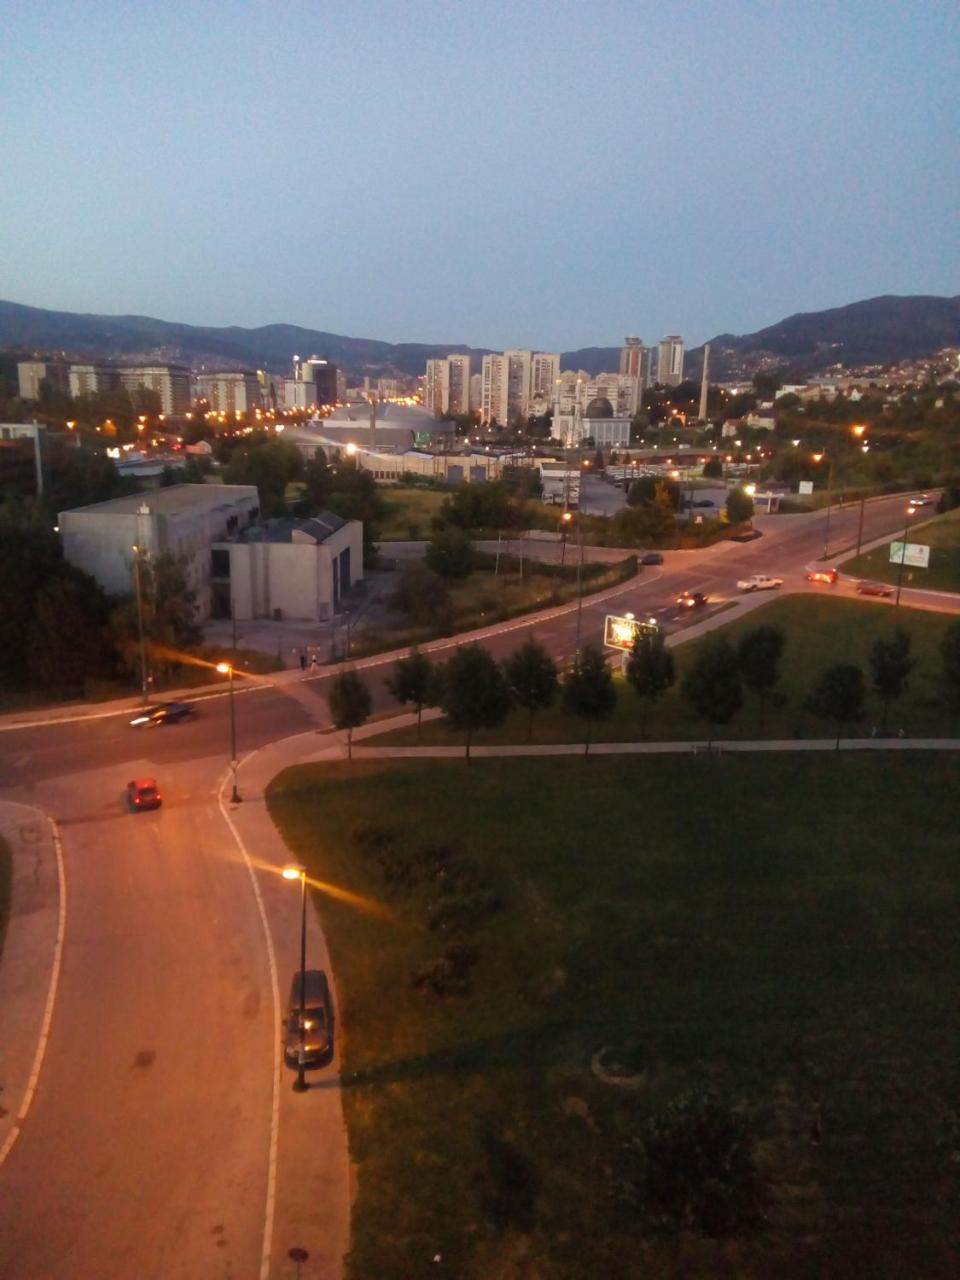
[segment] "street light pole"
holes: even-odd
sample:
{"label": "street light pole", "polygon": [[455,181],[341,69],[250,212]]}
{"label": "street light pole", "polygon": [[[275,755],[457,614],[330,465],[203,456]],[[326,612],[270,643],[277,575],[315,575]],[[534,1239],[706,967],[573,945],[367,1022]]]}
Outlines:
{"label": "street light pole", "polygon": [[234,669],[232,664],[222,662],[217,665],[216,670],[221,674],[228,674],[228,679],[231,752],[232,787],[231,802],[235,804],[240,802],[242,798],[239,793],[237,783],[237,770],[236,725],[234,695]]}
{"label": "street light pole", "polygon": [[899,561],[895,602],[895,606],[899,606],[901,594],[902,579],[906,553],[908,533],[910,522],[910,518],[914,515],[916,508],[912,505],[908,505],[906,512],[906,517],[901,548],[901,553]]}
{"label": "street light pole", "polygon": [[305,1092],[308,1088],[305,1076],[305,998],[306,946],[306,869],[301,865],[284,867],[282,874],[288,880],[299,879],[301,888],[300,935],[300,978],[298,1074],[292,1089],[297,1092]]}
{"label": "street light pole", "polygon": [[581,522],[578,518],[577,524],[578,559],[577,568],[577,603],[576,626],[576,660],[579,661],[581,644],[582,604],[582,576],[583,552]]}
{"label": "street light pole", "polygon": [[140,544],[133,544],[133,550],[135,554],[134,567],[139,647],[141,678],[141,689],[142,705],[146,706],[148,699],[148,688],[145,639],[142,603],[142,592],[140,566]]}
{"label": "street light pole", "polygon": [[828,558],[828,552],[830,536],[832,494],[834,478],[834,459],[830,455],[828,470],[828,481],[827,504],[825,538],[823,556],[824,561]]}

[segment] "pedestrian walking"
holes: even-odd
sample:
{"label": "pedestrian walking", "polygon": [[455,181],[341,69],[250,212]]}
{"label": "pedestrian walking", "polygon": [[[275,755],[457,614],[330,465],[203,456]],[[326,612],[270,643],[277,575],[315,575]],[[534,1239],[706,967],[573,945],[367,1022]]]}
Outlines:
{"label": "pedestrian walking", "polygon": [[299,657],[299,661],[301,670],[305,670],[307,665],[307,661],[305,653],[301,650]]}

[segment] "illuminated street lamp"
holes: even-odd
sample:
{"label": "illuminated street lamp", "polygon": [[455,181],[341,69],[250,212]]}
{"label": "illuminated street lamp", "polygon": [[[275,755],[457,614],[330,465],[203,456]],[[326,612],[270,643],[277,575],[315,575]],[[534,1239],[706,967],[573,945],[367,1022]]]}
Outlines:
{"label": "illuminated street lamp", "polygon": [[142,705],[146,706],[148,699],[148,681],[142,599],[141,567],[140,563],[141,549],[139,544],[134,544],[132,548],[134,555],[134,575],[136,598],[139,649],[141,678],[141,691]]}
{"label": "illuminated street lamp", "polygon": [[903,570],[906,553],[908,533],[911,519],[916,512],[916,508],[911,502],[906,509],[906,517],[898,569],[897,583],[895,601],[895,606],[899,606],[900,600]]}
{"label": "illuminated street lamp", "polygon": [[567,532],[573,517],[571,511],[566,510],[562,513],[561,520],[561,568],[565,563],[565,555],[567,539]]}
{"label": "illuminated street lamp", "polygon": [[[834,477],[834,458],[830,454],[828,461],[827,502],[825,536],[822,559],[827,560],[830,536],[832,493]],[[813,461],[819,465],[827,455],[826,451],[812,454]]]}
{"label": "illuminated street lamp", "polygon": [[299,880],[301,887],[300,961],[300,995],[298,1020],[299,1028],[298,1073],[292,1089],[297,1092],[304,1092],[308,1088],[305,1078],[305,969],[306,947],[306,869],[301,865],[291,865],[283,867],[282,876],[288,880]]}
{"label": "illuminated street lamp", "polygon": [[237,785],[237,771],[236,726],[234,698],[234,668],[232,664],[224,662],[219,662],[216,667],[217,672],[229,676],[229,704],[231,749],[232,791],[231,799],[232,803],[239,803],[241,799]]}

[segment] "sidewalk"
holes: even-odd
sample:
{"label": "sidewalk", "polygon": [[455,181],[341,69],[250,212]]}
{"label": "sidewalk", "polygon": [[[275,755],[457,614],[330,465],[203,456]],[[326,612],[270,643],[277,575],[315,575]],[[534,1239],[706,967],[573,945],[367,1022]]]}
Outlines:
{"label": "sidewalk", "polygon": [[0,833],[10,846],[12,862],[10,913],[0,961],[0,1166],[13,1146],[28,1112],[41,1067],[56,994],[66,911],[65,890],[55,825],[39,810],[18,803],[0,801]]}

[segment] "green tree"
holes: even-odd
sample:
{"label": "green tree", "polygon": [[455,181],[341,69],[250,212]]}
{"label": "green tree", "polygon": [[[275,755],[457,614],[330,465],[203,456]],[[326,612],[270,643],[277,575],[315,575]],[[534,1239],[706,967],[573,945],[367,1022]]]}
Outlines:
{"label": "green tree", "polygon": [[729,490],[726,503],[726,515],[730,524],[741,524],[746,523],[752,519],[754,512],[754,505],[752,497],[741,488],[737,487]]}
{"label": "green tree", "polygon": [[741,676],[745,685],[760,699],[761,708],[760,721],[761,733],[764,729],[766,700],[780,679],[780,663],[785,641],[783,632],[775,626],[763,625],[744,633],[738,642],[737,655]]}
{"label": "green tree", "polygon": [[[197,620],[197,592],[190,584],[186,556],[163,552],[155,557],[143,553],[140,562],[140,593],[144,635],[150,671],[162,681],[166,680],[186,652],[196,648],[202,640],[202,629]],[[131,594],[118,604],[111,615],[111,630],[124,665],[128,671],[136,671],[140,663],[139,638],[134,565],[131,563]]]}
{"label": "green tree", "polygon": [[940,645],[941,667],[941,678],[949,701],[954,708],[960,708],[960,620],[952,623],[943,634]]}
{"label": "green tree", "polygon": [[836,750],[839,751],[841,733],[844,725],[850,724],[862,718],[864,698],[864,683],[862,670],[857,665],[840,663],[824,670],[806,703],[806,709],[819,718],[834,721],[837,727]]}
{"label": "green tree", "polygon": [[514,522],[515,514],[506,487],[499,481],[460,483],[443,505],[440,514],[442,523],[455,525],[463,529],[477,529],[496,530],[508,527]]}
{"label": "green tree", "polygon": [[475,643],[459,648],[444,666],[441,685],[441,706],[451,727],[466,734],[465,757],[469,764],[472,733],[479,729],[495,728],[502,724],[510,708],[510,693],[501,669],[487,650]]}
{"label": "green tree", "polygon": [[59,574],[63,564],[58,540],[48,523],[37,523],[39,508],[4,503],[4,519],[0,520],[0,667],[0,684],[10,688],[25,687],[30,677],[28,638],[34,616],[35,599],[41,587]]}
{"label": "green tree", "polygon": [[416,561],[404,566],[400,573],[397,586],[389,601],[390,607],[407,614],[408,618],[417,625],[433,627],[442,630],[449,628],[451,620],[451,607],[449,590],[443,580],[422,562]]}
{"label": "green tree", "polygon": [[562,705],[564,712],[584,721],[586,729],[584,754],[588,756],[592,722],[608,719],[615,708],[617,697],[611,673],[607,666],[603,652],[595,646],[589,644],[584,646],[562,683]]}
{"label": "green tree", "polygon": [[392,674],[386,678],[385,683],[387,690],[396,701],[402,705],[412,703],[416,709],[417,719],[417,737],[420,741],[422,712],[424,706],[433,705],[436,685],[434,665],[426,655],[414,647],[406,657],[395,662]]}
{"label": "green tree", "polygon": [[434,535],[426,550],[425,558],[427,566],[442,578],[450,580],[464,579],[472,573],[474,566],[474,551],[470,537],[463,529],[451,526],[437,531]]}
{"label": "green tree", "polygon": [[707,746],[712,745],[714,727],[729,723],[742,706],[742,694],[740,668],[736,652],[727,640],[717,637],[708,641],[683,680],[682,691],[699,716],[710,724],[711,730]]}
{"label": "green tree", "polygon": [[679,508],[682,496],[678,483],[670,477],[661,478],[649,475],[640,477],[631,484],[627,497],[627,505],[638,506],[663,500],[663,494],[668,500],[670,510],[676,512]]}
{"label": "green tree", "polygon": [[880,697],[882,704],[881,732],[886,730],[889,702],[899,698],[906,687],[909,676],[917,661],[910,655],[911,643],[910,636],[899,628],[890,637],[877,637],[872,647],[868,659],[874,692]]}
{"label": "green tree", "polygon": [[339,673],[331,681],[327,696],[329,710],[335,726],[339,730],[347,729],[348,759],[352,760],[352,734],[354,729],[365,723],[370,714],[372,704],[370,692],[366,684],[356,672],[347,670]]}
{"label": "green tree", "polygon": [[654,705],[675,683],[675,668],[673,656],[665,645],[663,633],[658,630],[654,633],[638,633],[627,662],[626,677],[641,701],[641,737],[645,737],[647,715]]}
{"label": "green tree", "polygon": [[722,478],[723,474],[723,460],[718,457],[711,457],[703,464],[702,475],[706,478]]}
{"label": "green tree", "polygon": [[112,665],[112,652],[105,640],[105,629],[109,614],[109,604],[106,596],[95,582],[69,566],[63,566],[63,572],[46,580],[37,590],[33,605],[33,618],[27,638],[28,665],[31,676],[41,687],[52,690],[63,696],[82,695],[87,680],[100,675],[109,675]]}
{"label": "green tree", "polygon": [[303,457],[296,445],[289,441],[271,439],[243,445],[235,449],[223,473],[224,483],[255,485],[259,492],[261,514],[266,518],[286,513],[286,491],[288,484],[300,478],[303,470]]}
{"label": "green tree", "polygon": [[513,701],[528,712],[527,742],[532,740],[534,715],[539,710],[549,708],[556,700],[559,684],[556,664],[544,646],[532,636],[501,664]]}

